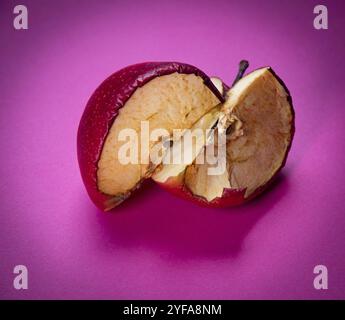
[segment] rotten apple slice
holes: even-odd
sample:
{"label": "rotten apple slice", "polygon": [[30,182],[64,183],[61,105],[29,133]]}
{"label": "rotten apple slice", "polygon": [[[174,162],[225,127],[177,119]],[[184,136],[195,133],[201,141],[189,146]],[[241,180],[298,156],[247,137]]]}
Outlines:
{"label": "rotten apple slice", "polygon": [[165,153],[162,159],[160,166],[156,168],[154,176],[153,175],[155,181],[165,181],[172,176],[178,176],[185,171],[186,167],[192,164],[205,147],[211,140],[213,137],[213,132],[212,130],[218,122],[221,111],[219,106],[217,106],[210,111],[195,123],[190,130],[186,130],[171,146]]}
{"label": "rotten apple slice", "polygon": [[143,121],[148,125],[150,134],[154,129],[164,128],[170,136],[174,129],[189,129],[204,115],[224,101],[223,95],[218,90],[209,77],[197,68],[190,65],[173,62],[150,62],[129,66],[113,74],[100,85],[89,99],[79,125],[77,143],[79,164],[83,181],[90,197],[101,210],[110,210],[128,197],[132,191],[139,187],[142,181],[151,176],[157,165],[151,162],[150,153],[158,142],[153,142],[143,145],[138,140],[138,149],[141,150],[137,163],[122,163],[119,158],[119,151],[127,141],[121,141],[121,132],[131,130],[141,136],[142,132],[141,125]]}
{"label": "rotten apple slice", "polygon": [[[152,178],[166,189],[179,196],[206,206],[219,207],[241,204],[259,194],[272,180],[285,164],[288,152],[290,148],[294,132],[294,114],[291,99],[289,92],[282,82],[270,68],[261,68],[240,79],[236,79],[233,86],[226,94],[226,101],[222,107],[222,112],[217,125],[217,131],[226,135],[226,139],[223,141],[226,151],[226,164],[223,171],[218,174],[210,174],[210,169],[215,165],[207,163],[199,164],[195,161],[190,165],[186,165],[178,170],[170,170],[168,175],[166,166],[160,167]],[[220,142],[213,138],[213,148]],[[208,148],[204,147],[200,152],[205,154]]]}

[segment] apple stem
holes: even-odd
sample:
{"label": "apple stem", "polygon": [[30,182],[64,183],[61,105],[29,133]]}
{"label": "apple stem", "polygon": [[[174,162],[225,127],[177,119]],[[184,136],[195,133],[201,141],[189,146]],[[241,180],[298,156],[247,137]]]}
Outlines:
{"label": "apple stem", "polygon": [[239,70],[235,79],[232,85],[233,86],[242,78],[245,72],[249,65],[249,62],[246,60],[241,60],[239,64]]}

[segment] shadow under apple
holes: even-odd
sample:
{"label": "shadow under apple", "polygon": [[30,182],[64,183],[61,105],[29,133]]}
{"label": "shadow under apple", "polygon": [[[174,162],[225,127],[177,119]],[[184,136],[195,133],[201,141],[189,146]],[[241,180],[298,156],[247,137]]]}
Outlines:
{"label": "shadow under apple", "polygon": [[280,173],[265,192],[247,204],[237,207],[218,209],[214,209],[198,207],[194,204],[177,198],[162,190],[152,182],[148,181],[145,186],[124,203],[111,212],[104,213],[95,208],[88,201],[87,206],[89,228],[98,228],[100,235],[96,240],[98,249],[112,254],[118,250],[125,248],[146,248],[165,258],[173,257],[182,259],[205,258],[223,258],[240,254],[244,240],[255,225],[264,215],[269,213],[272,209],[289,190],[289,181],[286,175]]}

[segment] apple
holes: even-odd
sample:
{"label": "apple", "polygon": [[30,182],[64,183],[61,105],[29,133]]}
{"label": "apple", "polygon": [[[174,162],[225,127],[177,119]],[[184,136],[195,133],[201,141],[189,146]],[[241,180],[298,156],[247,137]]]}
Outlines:
{"label": "apple", "polygon": [[[79,125],[77,141],[79,166],[87,192],[96,206],[105,211],[110,210],[125,200],[139,187],[145,179],[151,178],[165,189],[183,198],[207,207],[222,207],[240,204],[251,199],[263,191],[272,181],[285,164],[294,134],[294,113],[288,89],[270,67],[260,68],[243,77],[248,65],[248,61],[242,61],[237,75],[231,87],[227,86],[221,79],[215,77],[211,78],[194,66],[175,62],[151,62],[138,64],[127,67],[113,74],[100,85],[89,99]],[[140,140],[140,161],[123,163],[120,154],[124,146],[122,134],[126,129],[143,137],[143,122],[149,123],[149,135],[163,127],[165,134],[158,139],[147,143]],[[218,170],[217,165],[206,162],[202,163],[198,161],[200,157],[206,158],[210,149],[220,154],[224,151],[222,170]],[[180,148],[190,132],[194,138],[186,149]],[[165,161],[175,157],[184,157],[188,153],[188,160],[176,163]],[[157,157],[152,156],[157,147],[163,152]],[[131,147],[139,143],[135,139],[128,142]],[[180,129],[181,133],[175,137],[175,129]]]}
{"label": "apple", "polygon": [[[294,112],[290,95],[288,90],[281,80],[268,66],[254,71],[242,78],[244,71],[248,65],[242,62],[240,66],[240,71],[231,88],[226,90],[225,95],[226,100],[222,106],[216,130],[220,131],[226,134],[225,146],[226,150],[226,166],[221,174],[210,175],[209,170],[212,165],[205,163],[199,164],[195,161],[190,164],[177,166],[170,164],[162,165],[157,168],[152,178],[163,187],[176,195],[204,206],[213,207],[223,207],[241,204],[253,198],[263,191],[269,185],[284,166],[290,149],[294,133]],[[213,144],[217,144],[218,140],[214,139]],[[199,152],[206,152],[206,148]]]}
{"label": "apple", "polygon": [[[140,121],[145,120],[149,122],[151,130],[162,127],[171,134],[174,129],[188,129],[201,117],[220,103],[224,103],[224,97],[207,75],[197,68],[187,64],[175,62],[147,62],[129,66],[113,74],[98,87],[89,99],[79,124],[77,139],[78,160],[82,178],[89,196],[98,208],[106,211],[113,208],[129,197],[131,193],[139,187],[143,181],[152,175],[156,167],[148,159],[148,152],[141,159],[140,163],[135,164],[131,163],[124,165],[118,160],[118,152],[121,144],[118,140],[118,136],[122,129],[128,128],[140,132]],[[148,151],[152,148],[153,143],[147,146]]]}

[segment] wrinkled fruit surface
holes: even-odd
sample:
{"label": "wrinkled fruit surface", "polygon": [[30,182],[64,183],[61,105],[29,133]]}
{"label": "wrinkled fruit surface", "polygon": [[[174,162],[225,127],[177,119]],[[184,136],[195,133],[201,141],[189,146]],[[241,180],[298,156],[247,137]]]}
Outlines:
{"label": "wrinkled fruit surface", "polygon": [[[208,170],[212,165],[206,163],[202,164],[193,163],[181,169],[167,173],[167,166],[163,166],[154,174],[153,179],[168,190],[182,197],[207,206],[219,207],[240,204],[247,200],[252,198],[264,189],[275,176],[280,169],[284,166],[294,133],[294,115],[288,91],[270,68],[262,68],[251,73],[243,78],[231,89],[227,93],[226,101],[223,105],[221,110],[223,114],[220,118],[218,125],[218,130],[227,130],[226,141],[226,170],[220,175],[209,175]],[[212,143],[217,144],[216,140]]]}
{"label": "wrinkled fruit surface", "polygon": [[[185,64],[173,62],[158,62],[133,65],[116,72],[101,84],[90,98],[80,122],[78,133],[78,158],[82,177],[90,198],[101,210],[110,210],[129,197],[132,192],[140,186],[143,180],[152,177],[159,185],[173,193],[184,198],[206,206],[220,207],[239,204],[252,198],[264,189],[284,165],[292,141],[294,130],[294,115],[288,90],[270,68],[259,69],[245,76],[230,89],[218,78],[210,78],[197,68]],[[226,160],[221,174],[209,174],[210,170],[217,164],[199,163],[197,159],[211,150],[217,150],[221,143],[224,148]],[[187,129],[195,135],[190,145],[191,155],[188,160],[177,164],[165,163],[166,157],[176,153],[176,147],[184,141]],[[132,145],[136,142],[138,149],[137,162],[124,164],[119,156],[126,143]],[[165,134],[152,141],[140,140],[145,130],[148,135],[159,129],[165,129]],[[138,141],[126,141],[121,135],[129,130],[139,137]],[[221,132],[226,139],[221,142],[217,136]],[[176,137],[173,133],[177,128],[182,134]],[[147,127],[143,128],[143,121]]]}

